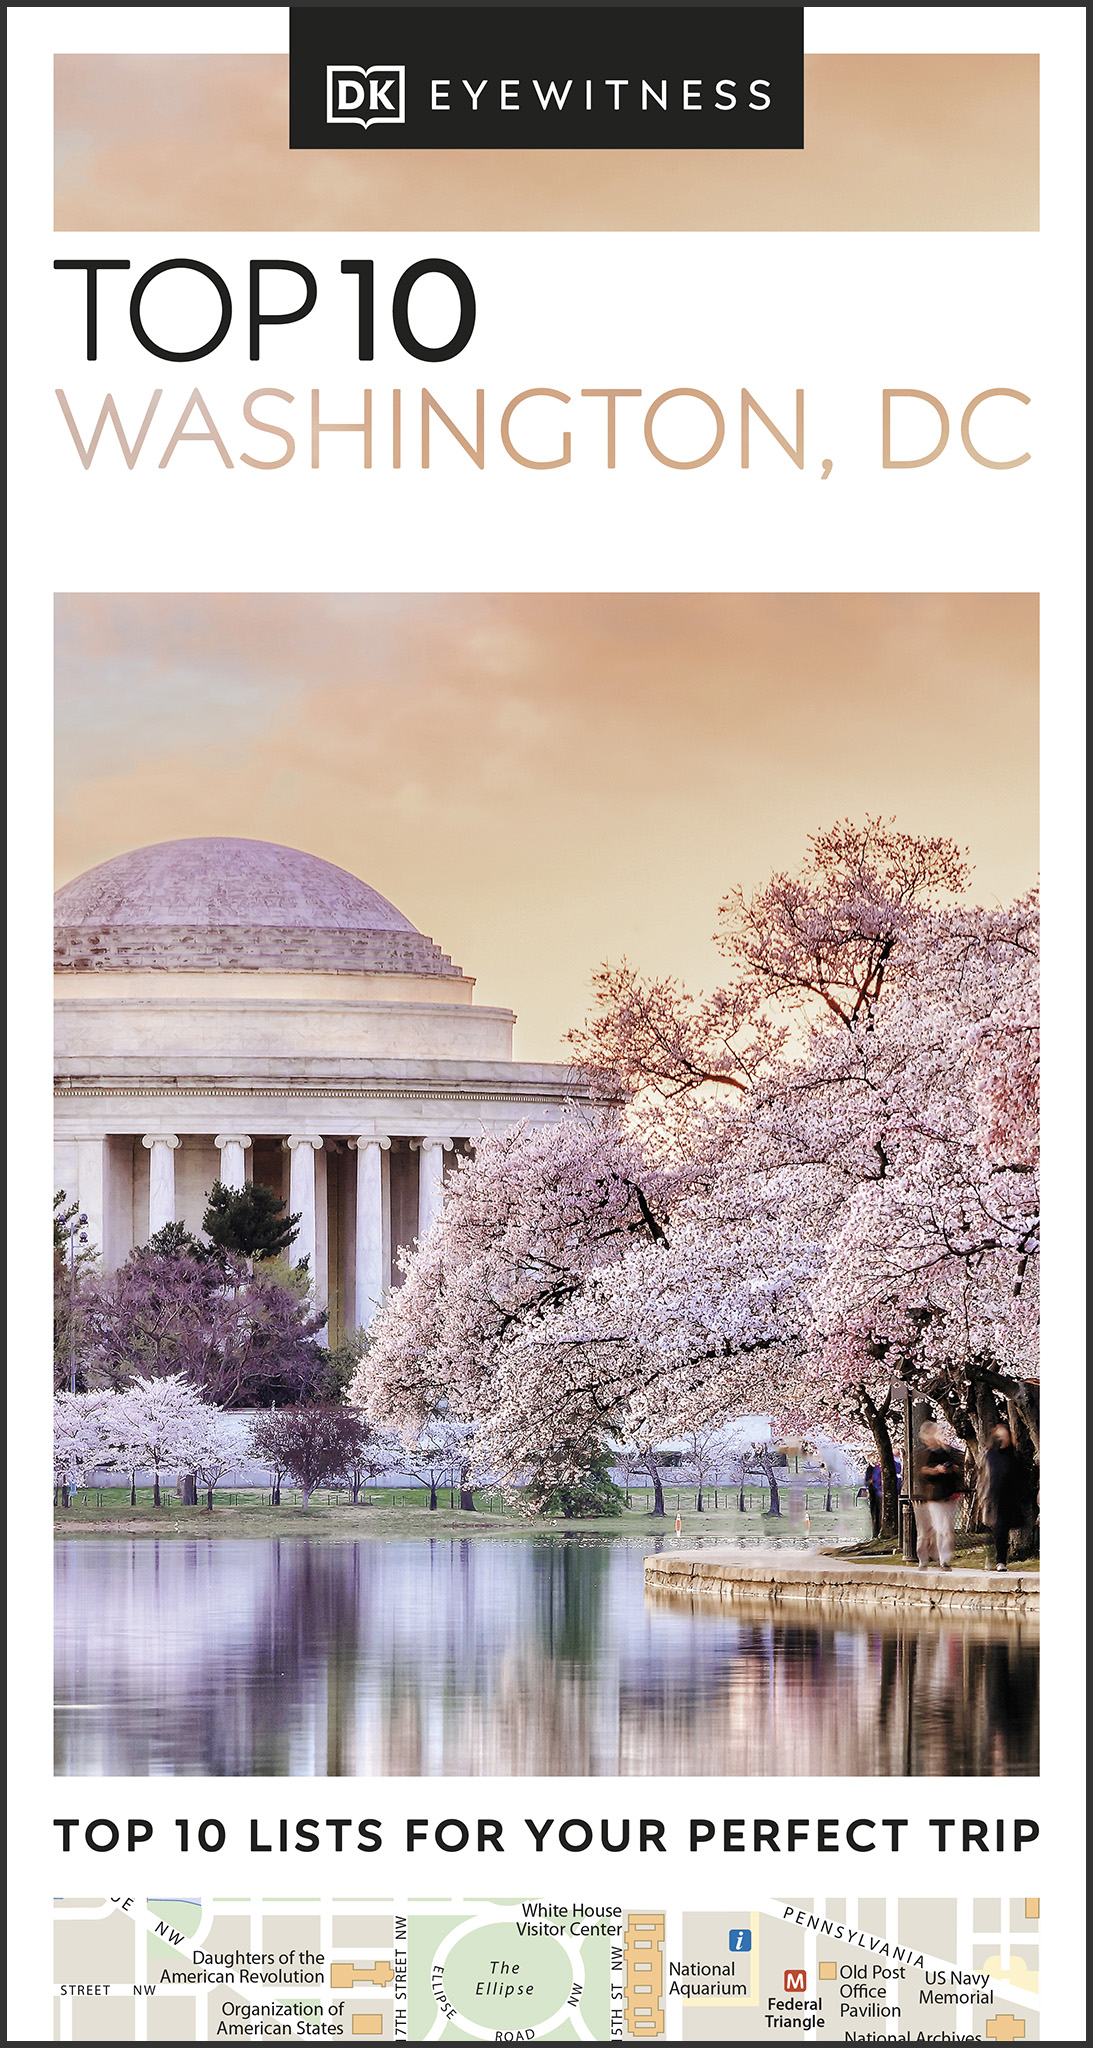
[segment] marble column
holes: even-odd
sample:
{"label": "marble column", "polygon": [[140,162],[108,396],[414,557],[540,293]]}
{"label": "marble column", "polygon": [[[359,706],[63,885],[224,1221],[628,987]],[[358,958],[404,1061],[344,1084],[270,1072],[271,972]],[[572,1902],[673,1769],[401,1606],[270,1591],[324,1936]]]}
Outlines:
{"label": "marble column", "polygon": [[290,1155],[290,1178],[289,1211],[300,1216],[297,1234],[290,1248],[290,1257],[295,1263],[307,1256],[312,1280],[312,1290],[316,1291],[316,1217],[315,1156],[322,1148],[323,1138],[304,1135],[291,1135],[284,1141]]}
{"label": "marble column", "polygon": [[246,1184],[246,1171],[245,1154],[252,1142],[250,1136],[238,1135],[217,1135],[214,1139],[214,1144],[221,1154],[221,1164],[220,1179],[223,1185],[234,1190],[241,1190]]}
{"label": "marble column", "polygon": [[349,1142],[357,1154],[354,1312],[356,1329],[366,1329],[374,1318],[385,1291],[382,1165],[382,1152],[390,1148],[390,1138],[363,1134]]}
{"label": "marble column", "polygon": [[174,1153],[181,1143],[177,1135],[150,1134],[143,1136],[142,1143],[149,1151],[149,1212],[148,1235],[153,1236],[166,1225],[175,1221],[175,1174]]}
{"label": "marble column", "polygon": [[453,1141],[449,1139],[423,1138],[419,1143],[418,1240],[423,1239],[441,1208],[443,1199],[443,1175],[444,1153],[453,1149]]}

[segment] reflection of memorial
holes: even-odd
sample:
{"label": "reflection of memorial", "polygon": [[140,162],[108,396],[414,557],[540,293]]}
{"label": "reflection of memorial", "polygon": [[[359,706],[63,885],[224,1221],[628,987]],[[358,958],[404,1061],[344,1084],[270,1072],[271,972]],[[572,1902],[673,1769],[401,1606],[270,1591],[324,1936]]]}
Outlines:
{"label": "reflection of memorial", "polygon": [[1037,1770],[1037,1629],[981,1616],[771,1620],[769,1610],[687,1613],[643,1599],[640,1546],[581,1538],[495,1537],[432,1540],[72,1541],[58,1545],[58,1771],[63,1775],[528,1776],[1027,1775]]}
{"label": "reflection of memorial", "polygon": [[376,890],[339,868],[298,850],[248,840],[195,838],[144,848],[107,861],[61,888],[54,903],[57,1031],[56,1184],[78,1200],[109,1271],[166,1222],[178,1220],[197,1232],[213,1180],[237,1187],[252,1179],[271,1185],[301,1219],[295,1254],[307,1253],[334,1336],[368,1323],[385,1288],[398,1280],[397,1252],[429,1226],[455,1154],[484,1132],[554,1120],[582,1090],[568,1068],[513,1062],[511,1010],[473,1005],[473,981]]}

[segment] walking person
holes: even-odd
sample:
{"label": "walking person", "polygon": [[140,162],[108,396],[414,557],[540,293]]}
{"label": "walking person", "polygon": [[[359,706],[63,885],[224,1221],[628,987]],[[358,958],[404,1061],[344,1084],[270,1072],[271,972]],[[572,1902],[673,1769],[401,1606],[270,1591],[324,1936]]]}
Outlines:
{"label": "walking person", "polygon": [[979,1494],[982,1517],[993,1535],[996,1571],[1003,1572],[1008,1569],[1009,1538],[1012,1529],[1022,1527],[1029,1518],[1030,1492],[1024,1468],[1007,1425],[998,1424],[991,1433],[980,1474]]}
{"label": "walking person", "polygon": [[950,1571],[955,1520],[965,1489],[963,1451],[950,1441],[936,1420],[922,1423],[919,1432],[921,1455],[915,1462],[915,1492],[918,1562],[921,1567],[936,1562],[941,1570]]}
{"label": "walking person", "polygon": [[880,1465],[871,1462],[865,1469],[864,1486],[867,1497],[871,1523],[871,1538],[875,1539],[880,1535],[882,1519],[882,1475]]}

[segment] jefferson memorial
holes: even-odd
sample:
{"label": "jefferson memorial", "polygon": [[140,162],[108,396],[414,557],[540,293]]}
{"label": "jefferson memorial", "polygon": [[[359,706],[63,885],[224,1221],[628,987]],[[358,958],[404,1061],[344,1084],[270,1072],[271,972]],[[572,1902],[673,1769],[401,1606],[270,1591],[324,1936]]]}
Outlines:
{"label": "jefferson memorial", "polygon": [[512,1061],[513,1012],[473,1004],[473,980],[383,896],[346,871],[299,850],[247,839],[195,838],[154,845],[113,858],[66,884],[55,896],[56,1078],[56,1185],[78,1201],[108,1271],[170,1220],[198,1233],[212,1182],[238,1187],[251,1178],[274,1188],[301,1218],[293,1256],[308,1255],[332,1343],[369,1322],[386,1288],[398,1281],[397,1253],[426,1231],[442,1200],[445,1170],[484,1133],[554,1121],[587,1091],[569,1067]]}

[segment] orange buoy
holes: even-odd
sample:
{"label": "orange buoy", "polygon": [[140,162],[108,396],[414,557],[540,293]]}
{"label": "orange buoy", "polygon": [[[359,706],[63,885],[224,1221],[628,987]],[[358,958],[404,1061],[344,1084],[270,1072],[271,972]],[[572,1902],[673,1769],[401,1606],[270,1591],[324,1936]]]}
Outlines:
{"label": "orange buoy", "polygon": [[678,1510],[675,1522],[675,1530],[677,1535],[681,1533],[682,1527],[681,1516]]}

